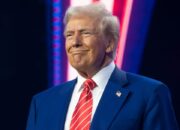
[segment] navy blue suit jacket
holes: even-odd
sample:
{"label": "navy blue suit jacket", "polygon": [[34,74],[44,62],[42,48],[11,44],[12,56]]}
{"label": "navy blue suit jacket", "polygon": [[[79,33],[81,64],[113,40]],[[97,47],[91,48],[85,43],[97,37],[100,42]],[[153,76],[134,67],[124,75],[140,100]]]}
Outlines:
{"label": "navy blue suit jacket", "polygon": [[[168,88],[162,83],[158,81],[152,79],[137,75],[118,70],[116,67],[110,78],[100,101],[93,118],[91,125],[91,130],[178,130],[178,128],[175,117]],[[71,99],[72,92],[76,83],[76,79],[75,79],[40,93],[34,96],[32,100],[29,116],[27,124],[27,130],[64,130],[64,126],[69,103]],[[121,95],[116,94],[120,90]]]}

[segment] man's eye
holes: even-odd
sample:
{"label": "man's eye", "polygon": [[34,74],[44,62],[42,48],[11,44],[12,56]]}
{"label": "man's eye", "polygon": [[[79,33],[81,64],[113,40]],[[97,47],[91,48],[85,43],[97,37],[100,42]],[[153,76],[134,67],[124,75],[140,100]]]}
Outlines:
{"label": "man's eye", "polygon": [[92,32],[88,31],[83,31],[82,34],[86,36],[92,35]]}
{"label": "man's eye", "polygon": [[71,34],[66,34],[66,37],[71,37],[73,35]]}
{"label": "man's eye", "polygon": [[84,32],[84,34],[90,34],[90,32]]}

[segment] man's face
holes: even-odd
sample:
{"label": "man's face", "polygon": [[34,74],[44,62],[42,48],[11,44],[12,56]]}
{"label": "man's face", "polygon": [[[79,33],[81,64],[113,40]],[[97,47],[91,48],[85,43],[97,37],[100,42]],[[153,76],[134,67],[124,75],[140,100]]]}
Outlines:
{"label": "man's face", "polygon": [[81,74],[90,75],[87,73],[91,73],[94,74],[98,71],[100,70],[106,59],[105,57],[106,55],[106,41],[104,36],[99,33],[96,29],[98,25],[97,24],[95,21],[88,17],[73,17],[75,18],[71,18],[67,24],[65,33],[66,41],[66,51],[70,64]]}

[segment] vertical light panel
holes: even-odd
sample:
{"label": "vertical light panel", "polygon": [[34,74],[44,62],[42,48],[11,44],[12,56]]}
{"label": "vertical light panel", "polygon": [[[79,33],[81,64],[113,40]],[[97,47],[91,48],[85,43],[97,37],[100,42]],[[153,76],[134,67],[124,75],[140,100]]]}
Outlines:
{"label": "vertical light panel", "polygon": [[127,34],[130,20],[130,17],[132,9],[133,4],[133,0],[126,0],[125,7],[123,12],[125,13],[121,15],[125,16],[123,18],[122,16],[121,22],[120,35],[120,39],[117,50],[115,62],[118,67],[121,68],[122,66],[124,54],[126,43]]}
{"label": "vertical light panel", "polygon": [[53,85],[57,85],[61,83],[62,78],[63,74],[62,70],[63,66],[62,60],[63,58],[61,54],[62,50],[63,49],[64,49],[62,41],[63,32],[62,31],[63,24],[62,23],[62,0],[53,0],[53,5],[52,9],[53,13],[52,18],[52,46],[53,52],[52,50],[53,54],[52,53],[53,57]]}
{"label": "vertical light panel", "polygon": [[123,58],[124,59],[123,61],[122,68],[123,70],[135,73],[138,73],[141,62],[141,60],[143,53],[148,29],[149,29],[149,25],[153,13],[151,12],[153,11],[156,0],[146,0],[148,1],[141,0],[133,1],[133,7],[131,12],[133,12],[130,19],[128,32],[126,40],[126,46]]}

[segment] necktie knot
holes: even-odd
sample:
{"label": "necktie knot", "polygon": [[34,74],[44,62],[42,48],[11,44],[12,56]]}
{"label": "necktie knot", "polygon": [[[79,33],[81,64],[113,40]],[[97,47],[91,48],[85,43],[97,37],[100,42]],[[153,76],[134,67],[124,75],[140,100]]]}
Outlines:
{"label": "necktie knot", "polygon": [[83,84],[85,89],[92,90],[97,86],[95,82],[91,79],[86,79],[84,83]]}

